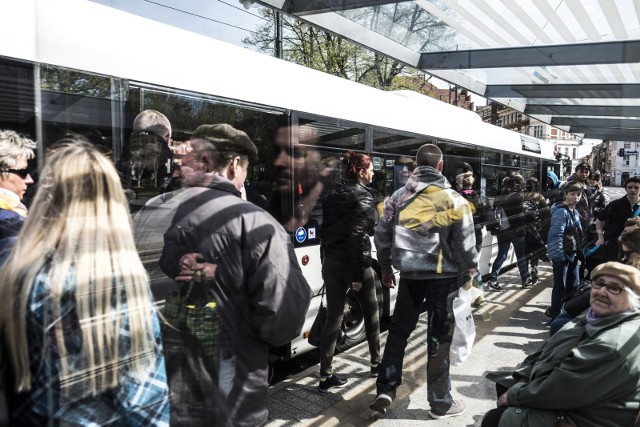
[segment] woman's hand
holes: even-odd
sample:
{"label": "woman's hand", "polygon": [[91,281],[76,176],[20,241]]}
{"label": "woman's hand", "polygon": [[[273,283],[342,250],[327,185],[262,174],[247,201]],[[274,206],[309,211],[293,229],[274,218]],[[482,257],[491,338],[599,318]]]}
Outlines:
{"label": "woman's hand", "polygon": [[395,288],[396,283],[395,282],[395,277],[393,273],[382,273],[381,281],[384,286],[391,289]]}

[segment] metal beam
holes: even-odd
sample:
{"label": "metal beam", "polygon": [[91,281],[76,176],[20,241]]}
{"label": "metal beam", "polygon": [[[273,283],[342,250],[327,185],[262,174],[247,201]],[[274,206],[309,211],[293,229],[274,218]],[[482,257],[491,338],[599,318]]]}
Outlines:
{"label": "metal beam", "polygon": [[640,106],[624,106],[578,105],[527,105],[523,112],[528,115],[536,114],[540,114],[558,116],[607,116],[630,117],[640,117]]}
{"label": "metal beam", "polygon": [[634,119],[609,119],[581,117],[579,118],[553,117],[550,124],[554,126],[581,126],[602,128],[621,129],[640,129],[640,120]]}
{"label": "metal beam", "polygon": [[640,63],[640,40],[627,41],[535,46],[435,52],[422,53],[417,67],[424,70],[475,69],[538,66],[556,66],[579,65]]}
{"label": "metal beam", "polygon": [[614,84],[532,84],[508,85],[488,85],[483,96],[487,98],[597,98],[613,98],[617,99],[626,98],[640,98],[640,84],[630,84],[616,83]]}
{"label": "metal beam", "polygon": [[584,138],[619,140],[632,141],[640,141],[640,129],[613,129],[609,128],[575,127],[571,127],[570,133],[584,133]]}
{"label": "metal beam", "polygon": [[404,2],[412,0],[286,0],[282,5],[281,10],[286,13],[298,16],[303,16],[307,15],[349,10]]}

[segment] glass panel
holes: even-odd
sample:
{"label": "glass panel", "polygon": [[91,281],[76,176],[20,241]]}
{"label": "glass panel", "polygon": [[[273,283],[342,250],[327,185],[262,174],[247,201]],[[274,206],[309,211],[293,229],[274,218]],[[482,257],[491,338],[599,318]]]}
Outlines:
{"label": "glass panel", "polygon": [[[0,130],[12,130],[31,139],[36,142],[36,128],[34,82],[34,72],[33,65],[8,60],[0,58]],[[24,201],[27,206],[35,193],[36,185],[30,185],[24,196]],[[33,179],[37,181],[37,157],[29,161],[29,167]]]}
{"label": "glass panel", "polygon": [[301,119],[299,129],[299,143],[303,145],[322,146],[361,151],[365,149],[365,129],[362,127],[351,127],[346,125],[305,119]]}
{"label": "glass panel", "polygon": [[112,127],[113,123],[112,102],[118,102],[118,93],[112,94],[112,83],[109,77],[81,72],[50,65],[42,65],[40,69],[40,83],[41,91],[43,140],[45,148],[67,136],[82,136],[110,156],[113,152]]}
{"label": "glass panel", "polygon": [[473,188],[476,192],[481,190],[482,181],[477,178],[480,176],[480,151],[475,147],[468,146],[447,142],[439,142],[438,145],[442,151],[444,156],[444,165],[442,173],[447,178],[454,189],[458,189],[456,183],[456,177],[461,174],[469,170],[473,172],[476,179]]}
{"label": "glass panel", "polygon": [[[235,128],[246,132],[258,149],[258,161],[250,166],[245,187],[248,199],[266,209],[274,187],[274,162],[276,154],[272,144],[282,114],[276,110],[263,110],[221,100],[188,93],[175,93],[164,90],[154,89],[132,85],[128,93],[127,102],[127,136],[132,133],[133,120],[139,112],[150,109],[161,112],[170,120],[172,128],[172,137],[169,144],[175,163],[179,163],[186,150],[187,142],[197,127],[202,124],[228,123]],[[172,168],[163,167],[167,159],[157,162],[132,164],[125,161],[119,162],[124,176],[132,176],[125,180],[125,188],[133,190],[132,211],[136,210],[150,198],[163,192],[179,188],[180,184],[172,173]],[[160,185],[167,179],[173,182],[167,187],[160,189]],[[158,173],[166,174],[159,178]]]}
{"label": "glass panel", "polygon": [[435,143],[435,138],[431,138],[423,136],[414,136],[387,130],[374,129],[373,136],[373,151],[377,153],[384,153],[388,154],[414,156],[420,146],[429,143]]}

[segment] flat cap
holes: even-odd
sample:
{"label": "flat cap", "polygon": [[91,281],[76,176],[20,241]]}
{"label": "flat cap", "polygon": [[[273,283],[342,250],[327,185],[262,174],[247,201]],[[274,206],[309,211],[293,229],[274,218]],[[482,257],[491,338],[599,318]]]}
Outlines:
{"label": "flat cap", "polygon": [[632,266],[616,262],[607,262],[596,267],[590,274],[591,279],[594,280],[602,276],[611,276],[621,281],[638,295],[640,295],[640,270]]}
{"label": "flat cap", "polygon": [[207,125],[205,124],[198,127],[192,135],[192,139],[199,138],[203,138],[209,140],[220,153],[233,153],[248,156],[249,162],[253,163],[257,161],[257,148],[245,132],[236,129],[228,124],[219,124]]}

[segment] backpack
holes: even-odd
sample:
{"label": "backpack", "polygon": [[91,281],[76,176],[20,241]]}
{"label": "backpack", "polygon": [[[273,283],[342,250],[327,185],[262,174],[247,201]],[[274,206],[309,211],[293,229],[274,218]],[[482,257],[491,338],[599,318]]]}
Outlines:
{"label": "backpack", "polygon": [[496,234],[507,230],[510,226],[509,218],[504,209],[500,204],[494,207],[490,216],[491,223],[487,227],[492,234]]}

